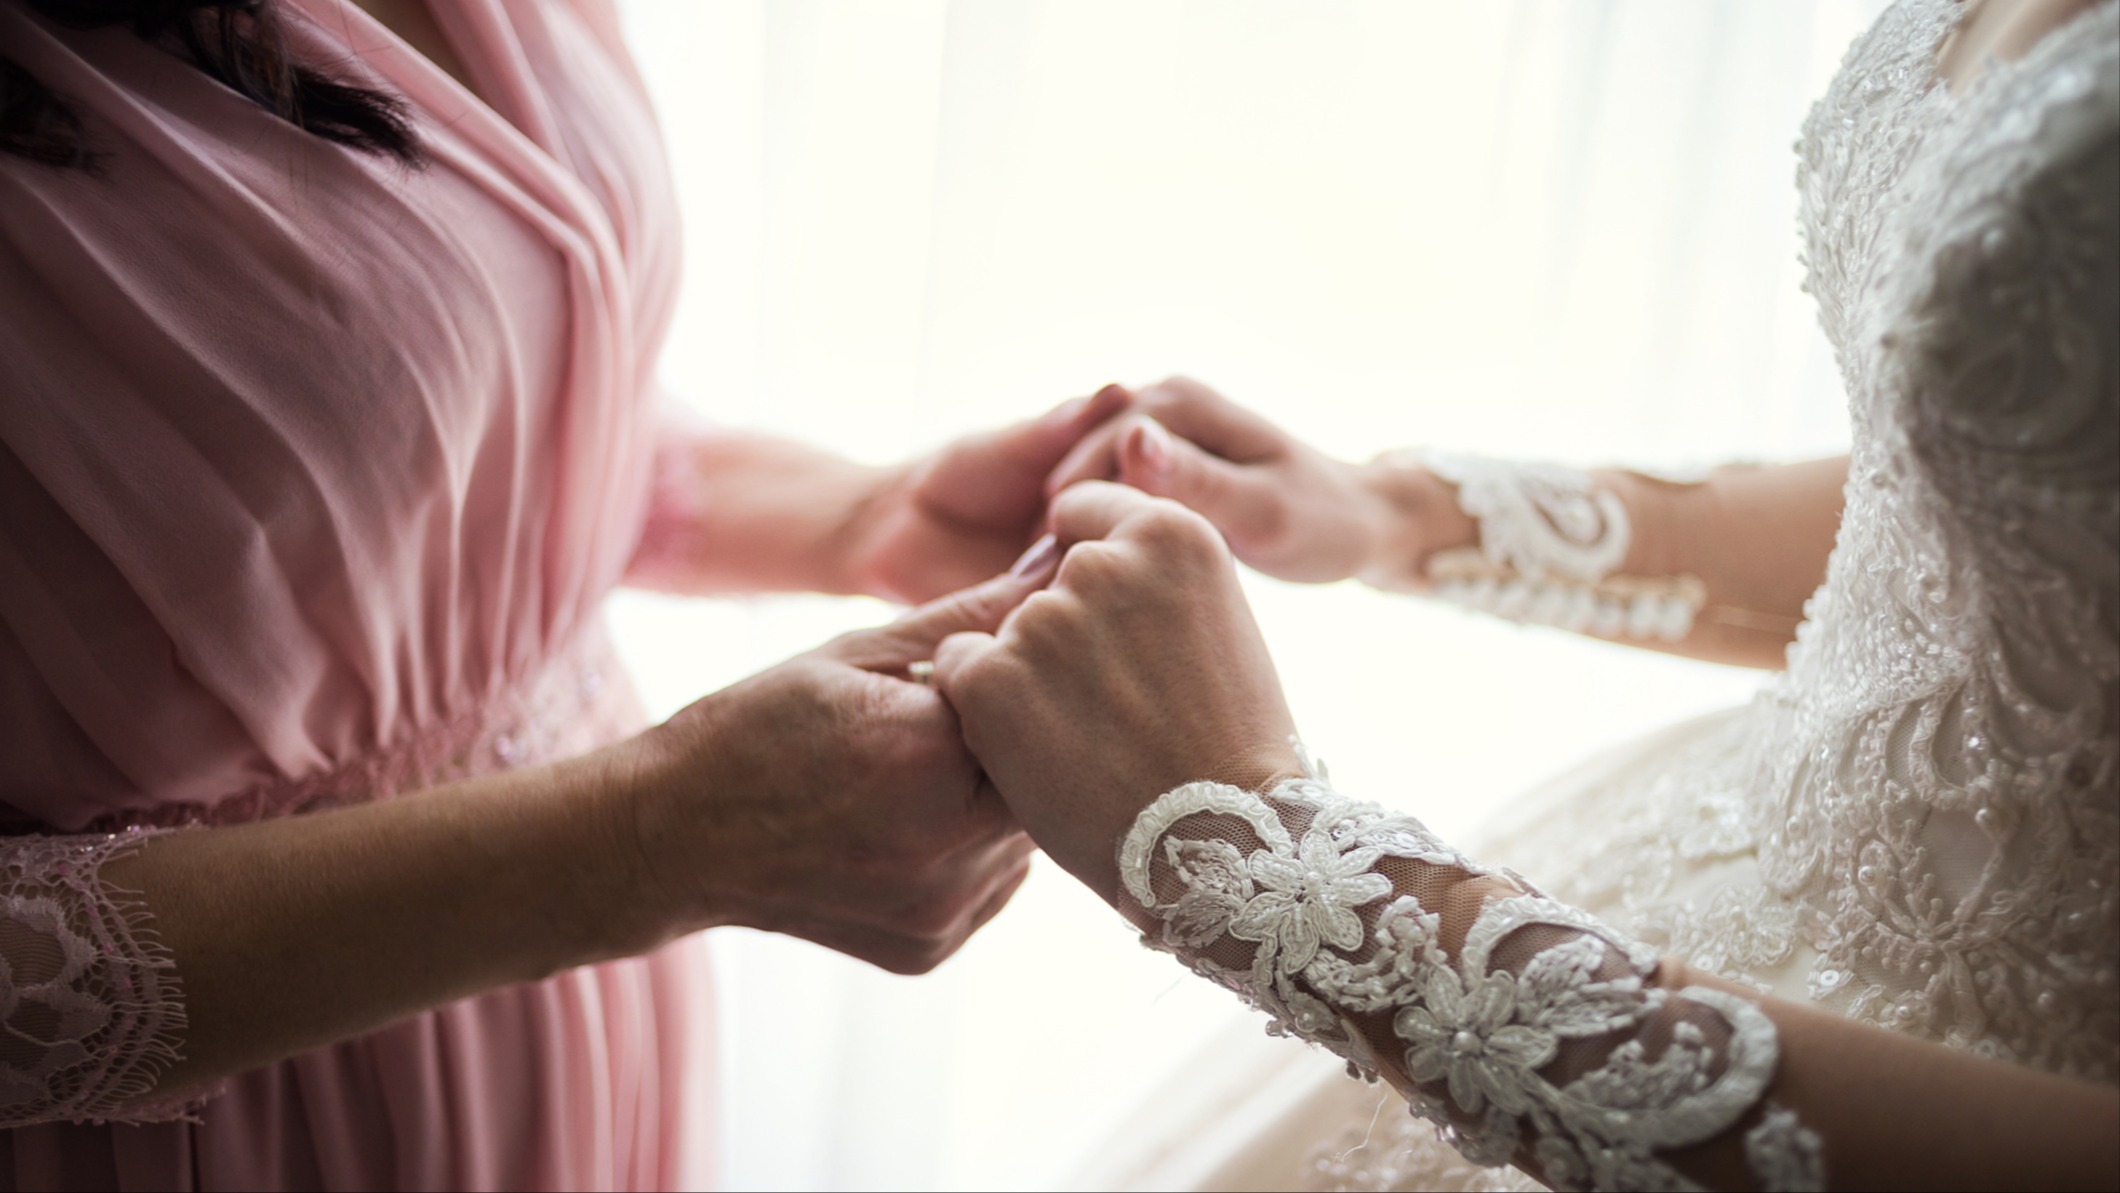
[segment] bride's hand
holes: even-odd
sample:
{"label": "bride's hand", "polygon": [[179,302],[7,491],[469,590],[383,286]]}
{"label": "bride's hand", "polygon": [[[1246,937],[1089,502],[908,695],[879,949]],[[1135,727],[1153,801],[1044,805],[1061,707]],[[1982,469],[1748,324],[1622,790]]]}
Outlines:
{"label": "bride's hand", "polygon": [[957,633],[944,640],[935,657],[935,682],[957,711],[972,752],[1021,824],[1052,858],[1108,900],[1115,896],[1117,843],[1141,809],[1159,795],[1190,780],[1217,779],[1255,787],[1298,772],[1291,719],[1272,663],[1238,583],[1231,555],[1211,524],[1177,504],[1109,483],[1091,482],[1065,490],[1054,502],[1051,518],[1063,557],[1051,585],[1018,606],[993,633]]}
{"label": "bride's hand", "polygon": [[1473,541],[1474,525],[1459,511],[1450,488],[1425,470],[1376,464],[1358,465],[1331,458],[1197,381],[1177,376],[1135,392],[1133,412],[1088,435],[1053,472],[1046,486],[1051,493],[1086,479],[1118,480],[1144,492],[1177,500],[1206,517],[1221,531],[1240,560],[1268,574],[1294,581],[1331,582],[1359,575],[1415,573],[1432,551]]}

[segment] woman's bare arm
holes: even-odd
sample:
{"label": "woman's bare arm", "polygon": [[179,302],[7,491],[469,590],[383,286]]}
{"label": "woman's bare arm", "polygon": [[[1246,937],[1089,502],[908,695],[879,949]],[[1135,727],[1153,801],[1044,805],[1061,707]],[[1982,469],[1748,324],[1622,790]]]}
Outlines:
{"label": "woman's bare arm", "polygon": [[[373,804],[259,823],[171,832],[122,846],[90,880],[124,896],[103,906],[143,909],[181,984],[184,1029],[174,1041],[116,1033],[102,1047],[150,1047],[153,1057],[79,1058],[60,1065],[45,1098],[11,1101],[0,1127],[59,1117],[125,1117],[129,1105],[162,1105],[219,1079],[467,995],[649,948],[685,932],[730,923],[799,935],[898,972],[923,972],[951,953],[1021,883],[1030,847],[997,799],[982,795],[954,715],[936,693],[901,676],[948,632],[991,625],[1044,577],[1011,575],[929,606],[888,627],[848,636],[700,701],[645,735],[575,760],[444,785]],[[32,907],[0,906],[0,988],[32,1000],[58,937]],[[99,836],[0,839],[0,860],[19,881],[41,865],[67,877],[51,889],[84,890],[73,860],[113,843]],[[32,1035],[0,1036],[0,1062],[13,1078],[50,1069]],[[66,978],[94,997],[117,998],[139,969],[98,974],[90,967]],[[116,1102],[78,1084],[84,1067],[127,1075]]]}
{"label": "woman's bare arm", "polygon": [[477,779],[371,805],[239,826],[172,833],[106,866],[104,880],[139,893],[182,981],[187,1020],[182,1058],[163,1075],[161,1094],[192,1088],[302,1050],[369,1030],[409,1013],[488,989],[541,978],[569,966],[639,951],[688,925],[648,895],[624,806],[623,749],[562,764]]}

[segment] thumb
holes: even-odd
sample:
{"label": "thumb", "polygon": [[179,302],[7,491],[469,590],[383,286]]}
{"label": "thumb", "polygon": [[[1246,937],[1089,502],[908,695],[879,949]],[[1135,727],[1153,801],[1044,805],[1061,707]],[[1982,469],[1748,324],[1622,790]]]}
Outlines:
{"label": "thumb", "polygon": [[1275,521],[1280,499],[1270,483],[1241,466],[1220,458],[1171,433],[1153,419],[1143,418],[1123,436],[1118,448],[1119,480],[1146,493],[1175,500],[1205,517],[1233,542],[1251,540],[1266,533]]}
{"label": "thumb", "polygon": [[1033,547],[1012,571],[917,607],[891,624],[842,636],[826,649],[839,660],[867,670],[894,672],[904,671],[910,663],[931,660],[939,643],[956,633],[991,633],[1027,597],[1045,586],[1056,569],[1060,552],[1049,536]]}

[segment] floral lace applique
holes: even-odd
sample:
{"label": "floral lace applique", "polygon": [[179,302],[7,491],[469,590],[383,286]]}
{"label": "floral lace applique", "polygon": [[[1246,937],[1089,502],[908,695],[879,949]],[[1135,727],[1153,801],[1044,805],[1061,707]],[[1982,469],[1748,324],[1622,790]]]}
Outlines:
{"label": "floral lace applique", "polygon": [[[1263,797],[1217,783],[1188,783],[1153,802],[1120,845],[1119,863],[1126,908],[1150,928],[1144,939],[1240,994],[1273,1018],[1271,1029],[1329,1047],[1361,1074],[1390,1076],[1472,1163],[1493,1166],[1531,1157],[1548,1181],[1595,1188],[1674,1189],[1695,1187],[1658,1157],[1661,1151],[1706,1141],[1738,1126],[1759,1104],[1775,1069],[1779,1047],[1772,1021],[1745,999],[1705,987],[1670,990],[1656,984],[1658,955],[1587,915],[1463,858],[1413,820],[1343,798],[1319,781],[1287,781]],[[1816,1135],[1770,1112],[1746,1138],[1748,1158],[1769,1187],[1817,1187],[1819,1147]],[[1474,877],[1496,880],[1517,893],[1467,903],[1450,892]]]}

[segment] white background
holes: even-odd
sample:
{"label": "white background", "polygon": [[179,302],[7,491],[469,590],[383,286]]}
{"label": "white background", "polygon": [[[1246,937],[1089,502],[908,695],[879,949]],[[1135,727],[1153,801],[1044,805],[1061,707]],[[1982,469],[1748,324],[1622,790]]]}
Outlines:
{"label": "white background", "polygon": [[[1804,113],[1878,0],[1485,0],[1447,5],[1377,0],[628,0],[624,15],[676,163],[687,230],[685,296],[663,369],[673,388],[717,421],[782,432],[882,462],[1117,381],[1189,372],[1350,459],[1408,444],[1647,466],[1826,455],[1844,446],[1843,402],[1797,264],[1791,146]],[[1138,947],[1113,914],[1047,864],[997,922],[934,976],[897,979],[798,942],[729,930],[714,939],[721,990],[719,1179],[742,1188],[1041,1188],[1080,1182],[1114,1143],[1168,1127],[1155,1091],[1247,1020],[1233,1001]],[[1348,585],[1301,588],[1253,578],[1250,588],[1304,731],[1345,790],[1414,811],[1447,837],[1572,760],[1673,719],[1746,699],[1758,676],[1495,623]],[[803,597],[692,603],[625,593],[612,613],[621,644],[658,714],[889,610],[874,601]]]}

